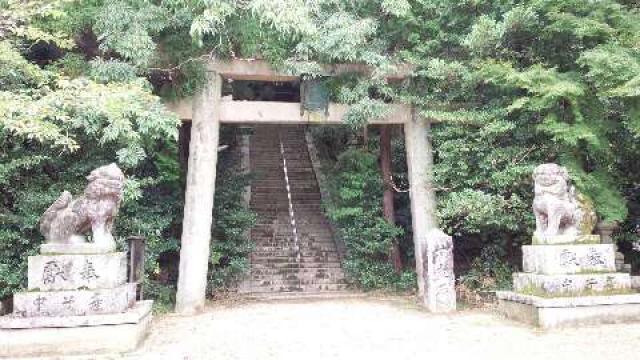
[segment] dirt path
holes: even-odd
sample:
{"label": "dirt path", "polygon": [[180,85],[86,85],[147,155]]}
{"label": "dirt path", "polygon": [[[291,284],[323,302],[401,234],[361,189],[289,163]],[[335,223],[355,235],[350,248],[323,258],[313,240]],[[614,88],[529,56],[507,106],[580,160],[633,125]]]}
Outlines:
{"label": "dirt path", "polygon": [[155,319],[150,336],[137,352],[121,356],[107,356],[99,359],[242,359],[252,360],[271,359],[350,359],[354,360],[367,359],[399,360],[404,359],[433,359],[437,356],[445,356],[449,359],[545,359],[581,360],[618,358],[639,359],[640,324],[613,325],[543,332],[501,318],[489,311],[464,311],[451,315],[433,315],[418,308],[409,298],[357,298],[352,299],[211,305],[206,313],[188,318],[166,315]]}

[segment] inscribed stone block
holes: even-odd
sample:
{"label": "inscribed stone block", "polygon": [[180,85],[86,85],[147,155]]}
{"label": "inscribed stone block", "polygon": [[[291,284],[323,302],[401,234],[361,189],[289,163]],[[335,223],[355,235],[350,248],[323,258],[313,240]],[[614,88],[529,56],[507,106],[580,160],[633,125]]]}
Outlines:
{"label": "inscribed stone block", "polygon": [[127,275],[127,261],[124,252],[90,255],[46,255],[30,256],[28,260],[28,289],[44,291],[59,290],[70,290],[83,288],[92,289],[114,288],[125,283]]}
{"label": "inscribed stone block", "polygon": [[611,290],[628,289],[631,287],[631,280],[629,274],[624,273],[586,274],[548,275],[525,273],[514,273],[513,278],[515,291],[531,291],[539,290],[551,295],[556,294],[574,294],[585,292],[594,292]]}
{"label": "inscribed stone block", "polygon": [[524,272],[544,274],[569,274],[593,272],[615,272],[615,250],[613,244],[594,244],[592,245],[543,245],[523,246],[523,268]]}
{"label": "inscribed stone block", "polygon": [[104,314],[109,314],[125,312],[129,308],[135,304],[136,286],[133,282],[110,289],[78,290],[48,291],[40,291],[22,292],[14,294],[14,315],[21,317],[54,316],[70,316]]}
{"label": "inscribed stone block", "polygon": [[455,276],[453,266],[453,243],[452,238],[438,229],[433,229],[427,235],[426,244],[422,244],[423,253],[422,257],[423,265],[423,273],[425,284],[424,302],[428,309],[433,312],[447,312],[456,310]]}

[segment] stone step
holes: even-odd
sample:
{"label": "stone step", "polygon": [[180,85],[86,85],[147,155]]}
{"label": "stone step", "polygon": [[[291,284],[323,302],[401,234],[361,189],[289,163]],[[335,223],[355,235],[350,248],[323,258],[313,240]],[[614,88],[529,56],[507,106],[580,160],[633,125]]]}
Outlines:
{"label": "stone step", "polygon": [[[272,226],[265,226],[257,228],[253,228],[251,231],[252,237],[255,240],[259,239],[270,240],[275,240],[272,238],[276,237],[276,240],[290,241],[294,241],[293,228],[290,224],[279,224]],[[330,230],[314,231],[309,231],[298,226],[297,227],[297,239],[300,241],[310,242],[316,240],[322,241],[323,240],[331,240],[334,239]]]}
{"label": "stone step", "polygon": [[[251,253],[252,256],[261,257],[291,257],[292,252],[295,254],[293,250],[286,250],[266,251],[258,248]],[[333,256],[337,256],[337,252],[335,249],[327,250],[301,250],[301,256],[306,258],[309,257],[318,257]]]}
{"label": "stone step", "polygon": [[[291,254],[291,256],[264,256],[256,255],[252,254],[250,258],[252,263],[286,263],[295,264],[297,260],[296,254]],[[313,262],[317,263],[334,262],[339,263],[340,260],[337,255],[332,256],[328,255],[324,256],[301,256],[300,260],[303,263],[308,263]]]}
{"label": "stone step", "polygon": [[[297,241],[293,238],[289,239],[274,239],[273,237],[266,236],[262,237],[253,238],[255,245],[255,250],[272,247],[279,247],[283,250],[289,249],[293,249],[296,244],[304,251],[311,251],[324,248],[327,249],[336,245],[333,239],[328,237],[322,238],[299,237]],[[278,243],[274,245],[270,243]]]}
{"label": "stone step", "polygon": [[344,277],[344,271],[340,268],[306,268],[286,269],[288,268],[280,269],[263,269],[251,268],[249,275],[252,276],[288,276],[292,275],[301,276],[315,276],[319,274],[322,276]]}
{"label": "stone step", "polygon": [[251,279],[250,283],[253,287],[274,286],[288,287],[289,286],[313,286],[328,285],[332,285],[347,284],[346,280],[342,279],[294,279],[290,280],[286,279],[275,279],[255,280]]}
{"label": "stone step", "polygon": [[[308,251],[306,250],[313,251],[335,251],[335,245],[333,241],[329,244],[325,245],[313,243],[306,248],[303,248],[303,251]],[[290,250],[293,248],[289,246],[274,246],[256,245],[254,251],[261,251],[268,252],[286,250]]]}
{"label": "stone step", "polygon": [[[260,214],[261,213],[267,213],[271,211],[288,211],[288,205],[281,204],[277,205],[263,204],[251,204],[251,209],[256,212]],[[313,211],[318,213],[322,211],[322,208],[321,204],[308,204],[298,205],[294,204],[294,211],[299,215],[305,214],[303,211]]]}
{"label": "stone step", "polygon": [[299,264],[295,263],[270,263],[252,262],[251,265],[252,269],[320,269],[341,268],[341,263],[337,262],[314,262],[303,262]]}
{"label": "stone step", "polygon": [[[273,174],[273,176],[268,178],[255,178],[251,183],[252,187],[259,186],[268,186],[281,187],[285,182],[284,175],[282,172],[277,174]],[[309,176],[308,178],[304,179],[299,179],[294,183],[289,184],[293,186],[306,185],[317,185],[317,182],[314,176],[313,178]]]}
{"label": "stone step", "polygon": [[247,277],[246,281],[255,286],[266,285],[281,285],[285,284],[294,285],[323,284],[346,284],[347,282],[343,274],[338,274],[321,273],[317,274],[311,274],[299,275],[295,274],[275,275],[251,275]]}
{"label": "stone step", "polygon": [[[316,249],[325,249],[331,247],[335,247],[333,240],[321,240],[314,242],[298,242],[297,246],[298,245],[303,252],[308,251],[319,251]],[[259,251],[264,248],[273,248],[278,247],[282,248],[282,251],[287,251],[287,249],[294,249],[295,243],[293,242],[281,243],[270,241],[266,239],[263,239],[259,242],[255,242],[255,251]]]}
{"label": "stone step", "polygon": [[[319,228],[322,228],[330,224],[326,217],[319,213],[314,211],[313,213],[300,211],[300,215],[304,215],[304,217],[301,217],[298,222],[299,224],[303,224],[307,226],[315,226]],[[288,212],[278,212],[264,213],[259,216],[258,220],[258,224],[262,226],[271,225],[275,222],[281,223],[283,221],[288,221],[290,216]]]}
{"label": "stone step", "polygon": [[[253,193],[250,200],[250,205],[267,205],[271,204],[275,201],[281,202],[286,201],[288,204],[288,194],[284,191],[281,193],[263,193],[259,194]],[[320,195],[315,195],[300,193],[292,193],[292,201],[294,206],[308,205],[309,204],[316,205],[321,205],[322,203]]]}
{"label": "stone step", "polygon": [[[279,264],[283,263],[292,264],[296,264],[297,258],[293,253],[292,256],[271,256],[267,257],[261,256],[250,256],[251,263]],[[301,256],[300,260],[302,264],[307,263],[321,263],[334,262],[339,264],[340,259],[336,256]]]}
{"label": "stone step", "polygon": [[244,296],[250,299],[257,299],[263,301],[287,301],[292,300],[296,301],[303,300],[328,299],[343,299],[364,298],[368,295],[350,290],[329,291],[325,290],[316,292],[309,291],[303,292],[289,292],[267,293],[258,293],[254,294],[250,293],[243,293]]}
{"label": "stone step", "polygon": [[[261,152],[259,148],[255,150],[258,151],[253,158],[252,164],[261,163],[265,163],[270,160],[272,164],[282,161],[282,157],[279,148],[277,152],[270,149],[264,149]],[[304,153],[307,149],[296,150],[296,152],[287,153],[287,149],[285,149],[285,159],[288,161],[297,161],[301,162],[310,163],[310,159],[308,155]]]}
{"label": "stone step", "polygon": [[[259,240],[254,240],[256,248],[259,248],[264,246],[275,247],[277,246],[282,247],[288,247],[292,248],[296,245],[294,241],[271,241],[267,239],[257,239]],[[299,241],[297,245],[302,249],[312,249],[316,246],[325,246],[323,247],[335,246],[334,240],[318,240],[313,242],[303,241]]]}
{"label": "stone step", "polygon": [[339,291],[348,289],[348,284],[322,284],[320,285],[286,286],[266,286],[252,287],[248,292],[255,294],[256,293],[266,293],[289,292],[310,292]]}

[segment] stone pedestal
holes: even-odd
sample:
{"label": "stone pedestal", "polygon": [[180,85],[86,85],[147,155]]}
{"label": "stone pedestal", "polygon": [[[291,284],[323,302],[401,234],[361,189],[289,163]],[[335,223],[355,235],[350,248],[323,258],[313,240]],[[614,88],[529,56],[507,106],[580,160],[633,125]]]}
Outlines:
{"label": "stone pedestal", "polygon": [[[117,352],[133,350],[146,334],[150,323],[152,301],[136,301],[136,283],[127,283],[127,259],[123,252],[105,252],[88,244],[66,245],[50,244],[41,248],[42,255],[28,257],[28,290],[14,294],[12,314],[0,318],[0,357],[11,356],[64,355],[101,352]],[[67,254],[59,254],[61,250],[67,251]]]}
{"label": "stone pedestal", "polygon": [[568,236],[551,237],[543,240],[534,238],[533,245],[523,247],[523,273],[514,273],[514,291],[498,292],[499,311],[508,317],[544,328],[550,328],[591,324],[612,323],[640,320],[640,295],[633,292],[630,274],[616,272],[615,259],[615,248],[613,244],[600,244],[598,235],[574,236],[575,241],[571,242]]}
{"label": "stone pedestal", "polygon": [[140,301],[122,313],[80,316],[58,316],[24,317],[6,316],[0,318],[0,358],[13,357],[59,356],[62,358],[69,355],[81,354],[120,353],[135,350],[148,333],[152,318],[152,301]]}

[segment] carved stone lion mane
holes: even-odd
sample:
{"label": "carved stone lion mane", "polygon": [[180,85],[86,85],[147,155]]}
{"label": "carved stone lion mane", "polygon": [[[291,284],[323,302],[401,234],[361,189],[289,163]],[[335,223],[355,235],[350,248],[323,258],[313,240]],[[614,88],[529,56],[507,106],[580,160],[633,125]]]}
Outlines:
{"label": "carved stone lion mane", "polygon": [[569,185],[569,175],[565,168],[553,163],[546,163],[538,166],[535,170],[533,176],[535,183],[535,195],[533,203],[533,208],[536,220],[536,235],[544,237],[562,235],[578,235],[579,231],[578,226],[582,217],[581,210],[575,195],[575,191]]}
{"label": "carved stone lion mane", "polygon": [[93,241],[98,245],[111,247],[115,245],[111,232],[114,219],[117,213],[122,198],[125,176],[115,163],[94,169],[87,178],[89,182],[83,196],[73,199],[70,193],[66,191],[45,211],[40,220],[40,231],[44,236],[47,243],[71,244],[87,242],[84,236],[91,230],[93,236]]}

